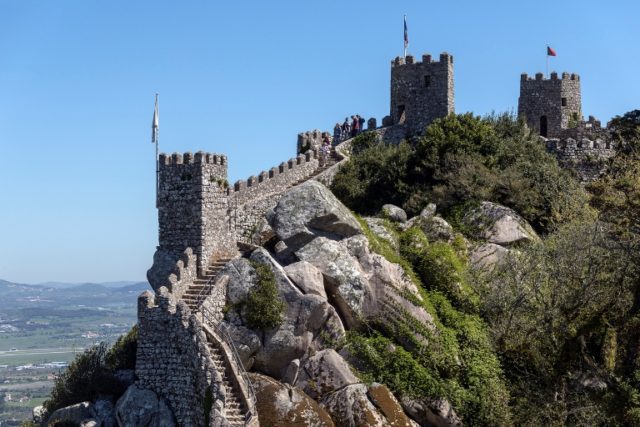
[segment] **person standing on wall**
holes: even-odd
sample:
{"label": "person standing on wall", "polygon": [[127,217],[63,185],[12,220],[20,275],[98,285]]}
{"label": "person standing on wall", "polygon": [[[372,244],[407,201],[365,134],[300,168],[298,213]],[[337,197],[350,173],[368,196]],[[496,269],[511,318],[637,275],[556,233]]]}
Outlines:
{"label": "person standing on wall", "polygon": [[350,126],[348,117],[345,117],[345,119],[342,126],[342,134],[344,138],[345,139],[347,139],[349,137],[351,129]]}
{"label": "person standing on wall", "polygon": [[334,127],[334,140],[333,138],[334,145],[336,145],[341,142],[342,136],[342,129],[340,123],[336,123],[336,124]]}
{"label": "person standing on wall", "polygon": [[352,118],[351,131],[351,136],[354,137],[358,134],[359,128],[359,122],[357,118],[357,117],[352,115],[351,118]]}

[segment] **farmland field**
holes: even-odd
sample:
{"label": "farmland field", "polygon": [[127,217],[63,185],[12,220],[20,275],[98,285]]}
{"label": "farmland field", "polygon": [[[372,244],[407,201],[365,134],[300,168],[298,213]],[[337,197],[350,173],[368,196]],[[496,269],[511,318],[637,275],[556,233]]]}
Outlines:
{"label": "farmland field", "polygon": [[119,287],[90,284],[74,286],[39,286],[14,284],[0,280],[0,426],[18,426],[20,422],[31,418],[32,409],[46,400],[56,375],[79,353],[93,345],[102,342],[112,343],[121,335],[127,332],[136,322],[136,297],[149,286],[145,283],[127,284]]}

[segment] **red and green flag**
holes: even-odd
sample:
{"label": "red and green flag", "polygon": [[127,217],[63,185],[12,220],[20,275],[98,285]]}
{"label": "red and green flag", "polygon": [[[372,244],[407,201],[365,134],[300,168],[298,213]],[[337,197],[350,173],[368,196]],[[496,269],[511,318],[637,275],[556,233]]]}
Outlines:
{"label": "red and green flag", "polygon": [[557,56],[557,54],[555,50],[549,46],[547,46],[547,56],[553,56],[553,57]]}

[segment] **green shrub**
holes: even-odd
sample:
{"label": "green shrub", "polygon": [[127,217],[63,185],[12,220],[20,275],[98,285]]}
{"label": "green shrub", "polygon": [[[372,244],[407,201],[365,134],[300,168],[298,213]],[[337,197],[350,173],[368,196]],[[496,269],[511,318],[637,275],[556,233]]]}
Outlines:
{"label": "green shrub", "polygon": [[21,421],[20,427],[39,427],[39,425],[32,421],[23,421],[22,423]]}
{"label": "green shrub", "polygon": [[635,407],[628,409],[625,414],[625,419],[629,426],[632,427],[640,427],[640,407]]}
{"label": "green shrub", "polygon": [[478,297],[473,289],[469,287],[465,263],[460,257],[454,248],[445,242],[437,242],[429,244],[423,232],[416,228],[411,228],[402,233],[400,240],[400,251],[404,258],[410,261],[415,271],[426,289],[437,290],[448,296],[457,307],[472,312],[477,311],[479,303]]}
{"label": "green shrub", "polygon": [[524,123],[507,114],[482,118],[469,114],[451,115],[433,122],[426,130],[424,136],[415,139],[413,145],[406,143],[391,145],[376,142],[375,136],[363,134],[354,140],[357,147],[349,162],[339,170],[332,184],[332,190],[340,200],[356,212],[370,214],[377,212],[383,204],[390,203],[401,206],[411,215],[417,214],[428,202],[435,202],[446,216],[460,205],[487,200],[505,205],[517,211],[539,231],[546,232],[557,224],[579,217],[587,201],[586,194],[572,175],[559,167],[554,156],[550,155],[537,137],[529,133]]}
{"label": "green shrub", "polygon": [[362,363],[364,368],[362,375],[366,382],[378,381],[385,384],[393,391],[401,395],[417,398],[427,396],[439,396],[446,395],[438,378],[434,378],[433,373],[418,362],[411,353],[396,345],[389,339],[375,333],[369,337],[350,331],[347,336],[347,344],[350,354],[358,358],[358,361]]}
{"label": "green shrub", "polygon": [[[377,333],[366,335],[350,332],[347,336],[347,344],[349,352],[358,359],[361,377],[367,382],[382,382],[398,395],[419,398],[443,397],[448,399],[467,424],[472,425],[501,426],[510,424],[508,401],[509,395],[501,376],[500,366],[496,356],[492,354],[486,337],[478,339],[476,330],[468,330],[472,344],[461,353],[464,368],[452,371],[450,375],[443,375],[438,366],[431,365],[427,359],[431,356],[424,354],[417,355],[409,352],[392,340]],[[440,353],[439,356],[454,359],[454,355]],[[481,327],[482,321],[475,325]]]}
{"label": "green shrub", "polygon": [[331,189],[342,202],[352,209],[360,213],[373,215],[379,211],[383,204],[388,203],[401,205],[412,192],[411,184],[408,180],[408,173],[411,167],[411,160],[413,156],[413,148],[408,144],[391,145],[379,143],[352,155],[351,160],[341,167],[338,173],[338,177],[333,181]]}
{"label": "green shrub", "polygon": [[118,396],[125,392],[122,386],[113,375],[113,371],[108,368],[106,361],[107,346],[104,342],[79,354],[66,370],[57,377],[52,388],[50,398],[43,404],[49,413],[53,413],[57,409],[85,401],[97,398],[99,394],[110,394]]}
{"label": "green shrub", "polygon": [[422,253],[429,245],[428,239],[422,230],[416,227],[412,227],[401,233],[399,241],[400,247],[400,252],[403,257],[413,264],[418,262]]}
{"label": "green shrub", "polygon": [[[469,425],[510,425],[509,392],[504,380],[499,360],[494,351],[485,322],[477,315],[465,313],[454,307],[446,295],[423,285],[411,266],[419,262],[430,246],[423,232],[415,227],[400,234],[400,255],[388,243],[371,232],[364,221],[360,220],[371,250],[385,257],[388,261],[400,264],[412,281],[418,285],[420,298],[412,294],[402,295],[416,306],[420,306],[433,316],[436,332],[432,331],[407,312],[394,320],[388,319],[370,324],[374,331],[366,335],[352,331],[348,335],[347,344],[359,361],[358,365],[365,380],[385,383],[397,394],[423,398],[444,397],[450,400],[456,410]],[[457,267],[464,264],[458,259],[452,263]],[[426,342],[419,339],[418,335],[426,338]]]}
{"label": "green shrub", "polygon": [[281,323],[285,304],[279,296],[275,275],[269,266],[262,264],[254,263],[253,266],[256,271],[258,278],[258,282],[250,291],[246,303],[246,318],[247,324],[251,327],[264,330],[274,328]]}
{"label": "green shrub", "polygon": [[137,346],[138,325],[136,325],[125,335],[121,335],[105,356],[106,365],[112,370],[129,369],[135,369]]}
{"label": "green shrub", "polygon": [[352,154],[356,155],[366,150],[370,149],[381,142],[377,133],[372,131],[366,131],[361,133],[354,138],[351,143],[351,150]]}

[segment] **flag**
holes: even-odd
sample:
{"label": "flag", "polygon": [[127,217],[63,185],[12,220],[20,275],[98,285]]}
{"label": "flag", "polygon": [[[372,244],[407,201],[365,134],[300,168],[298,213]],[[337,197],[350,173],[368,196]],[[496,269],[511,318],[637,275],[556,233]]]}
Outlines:
{"label": "flag", "polygon": [[407,26],[406,15],[404,17],[404,46],[405,50],[407,48],[409,43],[408,34],[408,30]]}
{"label": "flag", "polygon": [[547,46],[547,56],[557,56],[556,51],[552,48],[549,46]]}
{"label": "flag", "polygon": [[158,143],[159,123],[158,97],[157,93],[156,95],[154,112],[152,122],[152,143]]}

